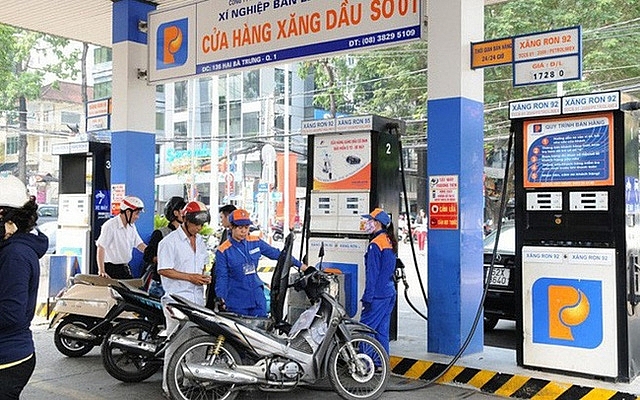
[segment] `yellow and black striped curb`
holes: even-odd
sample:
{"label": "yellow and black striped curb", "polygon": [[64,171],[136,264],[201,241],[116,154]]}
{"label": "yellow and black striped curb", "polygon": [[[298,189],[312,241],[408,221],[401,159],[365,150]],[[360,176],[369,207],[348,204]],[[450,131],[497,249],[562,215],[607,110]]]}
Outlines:
{"label": "yellow and black striped curb", "polygon": [[[454,365],[436,382],[440,384],[459,384],[472,386],[483,392],[510,398],[521,399],[570,400],[636,400],[640,399],[637,395],[608,389],[587,387],[566,383],[555,382],[542,379],[459,366]],[[410,378],[429,381],[436,377],[446,368],[445,364],[399,357],[391,355],[390,360],[393,373]]]}
{"label": "yellow and black striped curb", "polygon": [[[46,302],[42,302],[37,305],[36,310],[36,315],[40,316],[41,317],[47,317],[47,304]],[[55,305],[55,301],[51,301],[49,304],[49,317],[51,318],[53,315],[53,309]]]}

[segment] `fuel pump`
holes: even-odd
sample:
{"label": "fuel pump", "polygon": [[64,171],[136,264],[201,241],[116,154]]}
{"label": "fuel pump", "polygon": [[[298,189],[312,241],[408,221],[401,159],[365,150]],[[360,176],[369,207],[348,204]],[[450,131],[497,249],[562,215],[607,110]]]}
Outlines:
{"label": "fuel pump", "polygon": [[[310,212],[308,226],[307,250],[309,266],[319,264],[320,248],[324,249],[322,268],[339,270],[343,278],[343,294],[340,299],[351,317],[358,318],[360,312],[359,301],[364,291],[365,276],[364,257],[369,241],[361,215],[368,214],[374,207],[381,207],[391,216],[393,224],[397,227],[400,197],[399,153],[400,137],[405,129],[402,121],[372,115],[331,119],[303,121],[302,132],[308,136],[308,156],[309,162],[307,184],[308,195],[306,200]],[[397,338],[397,315],[393,312],[391,324],[391,338]]]}
{"label": "fuel pump", "polygon": [[73,142],[54,145],[52,149],[52,154],[59,155],[60,171],[59,188],[59,210],[58,223],[59,227],[56,243],[56,254],[63,255],[77,256],[82,273],[97,273],[95,240],[99,237],[102,225],[110,216],[110,166],[111,146],[107,143],[89,141],[87,142]]}
{"label": "fuel pump", "polygon": [[517,345],[517,364],[526,367],[563,371],[624,381],[629,381],[640,373],[640,295],[638,261],[640,250],[640,208],[638,134],[640,123],[634,112],[622,111],[619,91],[510,103],[510,113],[515,129],[516,261],[522,268],[516,268],[518,309],[521,313],[516,322],[517,330],[523,334]]}

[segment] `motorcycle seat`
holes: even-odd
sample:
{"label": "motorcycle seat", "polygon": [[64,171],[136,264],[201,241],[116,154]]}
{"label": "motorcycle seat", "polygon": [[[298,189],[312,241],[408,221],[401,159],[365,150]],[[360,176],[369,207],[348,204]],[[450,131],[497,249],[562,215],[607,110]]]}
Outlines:
{"label": "motorcycle seat", "polygon": [[115,284],[120,281],[125,283],[133,287],[141,287],[143,284],[142,279],[128,279],[118,280],[97,275],[85,274],[76,274],[73,278],[73,283],[79,283],[96,286],[107,286]]}

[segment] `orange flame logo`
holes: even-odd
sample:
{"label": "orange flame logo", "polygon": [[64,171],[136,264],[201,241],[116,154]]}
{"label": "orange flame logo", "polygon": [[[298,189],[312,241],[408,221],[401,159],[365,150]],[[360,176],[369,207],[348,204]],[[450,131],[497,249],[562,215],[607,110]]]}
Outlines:
{"label": "orange flame logo", "polygon": [[174,25],[170,25],[165,28],[164,31],[163,62],[166,64],[171,64],[175,63],[175,59],[174,54],[178,52],[182,46],[183,40],[183,34],[181,29]]}
{"label": "orange flame logo", "polygon": [[549,338],[568,340],[574,340],[571,328],[581,324],[587,319],[590,313],[590,305],[589,300],[584,292],[573,287],[554,285],[548,286],[549,309]]}

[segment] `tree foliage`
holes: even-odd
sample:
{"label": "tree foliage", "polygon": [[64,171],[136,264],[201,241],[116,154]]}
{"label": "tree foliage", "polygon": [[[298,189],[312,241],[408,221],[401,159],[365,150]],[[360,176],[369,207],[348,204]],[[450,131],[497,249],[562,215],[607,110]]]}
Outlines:
{"label": "tree foliage", "polygon": [[[583,80],[574,82],[565,82],[563,86],[566,93],[582,93],[614,89],[629,90],[640,83],[640,4],[637,0],[514,0],[485,7],[485,39],[493,39],[558,29],[580,25],[583,33]],[[318,68],[318,61],[308,62],[302,73],[314,72],[316,81],[315,106],[327,109],[327,93],[333,93],[337,99],[337,112],[372,113],[409,120],[426,118],[428,49],[425,42],[391,48],[369,51],[330,58],[322,62],[334,67],[334,77],[332,81],[327,78],[326,68]],[[549,84],[521,87],[512,87],[512,66],[485,68],[485,84],[486,136],[506,134],[508,127],[507,102],[519,99],[556,96],[557,84]]]}
{"label": "tree foliage", "polygon": [[[75,78],[79,71],[77,67],[79,56],[79,51],[67,51],[69,40],[36,32],[27,31],[4,25],[0,25],[0,108],[5,111],[17,111],[17,99],[24,97],[28,99],[34,99],[39,96],[46,74],[51,74],[57,78],[62,79]],[[46,59],[52,60],[48,63],[41,63]]]}
{"label": "tree foliage", "polygon": [[[20,132],[25,131],[27,125],[26,110],[26,100],[39,97],[46,74],[50,74],[59,79],[75,78],[79,71],[77,67],[79,56],[79,51],[68,52],[69,40],[41,33],[22,30],[4,25],[0,25],[0,108],[4,113],[9,124],[14,124],[17,120]],[[21,132],[19,136],[18,155],[18,178],[26,182],[26,155],[28,142],[25,134]]]}
{"label": "tree foliage", "polygon": [[[495,150],[502,151],[509,131],[508,102],[524,99],[556,96],[561,88],[566,95],[609,90],[618,90],[631,93],[640,91],[640,0],[512,0],[485,7],[485,36],[477,41],[509,37],[576,26],[582,26],[582,61],[583,79],[578,81],[518,87],[513,87],[511,65],[484,68],[485,137],[494,139],[485,142],[485,155],[491,159]],[[328,109],[328,93],[335,97],[336,113],[367,114],[371,113],[409,121],[403,143],[405,147],[415,147],[417,158],[418,203],[425,204],[426,182],[426,166],[425,147],[426,143],[427,72],[428,50],[426,42],[362,52],[322,60],[322,68],[317,61],[307,63],[301,73],[313,73],[316,85],[314,103],[316,107]],[[333,75],[329,80],[326,66],[333,66]]]}

